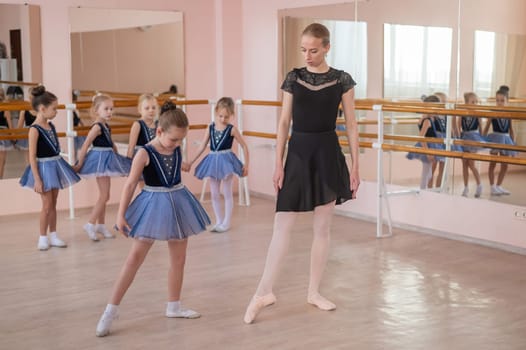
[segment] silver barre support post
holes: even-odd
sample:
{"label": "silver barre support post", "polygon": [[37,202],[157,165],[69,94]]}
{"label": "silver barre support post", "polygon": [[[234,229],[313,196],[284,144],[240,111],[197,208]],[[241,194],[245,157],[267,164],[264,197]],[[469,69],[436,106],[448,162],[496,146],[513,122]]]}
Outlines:
{"label": "silver barre support post", "polygon": [[[239,178],[238,185],[238,201],[239,205],[250,206],[250,197],[248,185],[248,176],[244,176]],[[242,105],[242,100],[238,99],[235,103],[236,104],[237,114],[238,131],[242,135],[244,128],[243,124]],[[240,144],[238,142],[238,153],[241,161],[245,166],[245,161],[244,154],[243,150]]]}
{"label": "silver barre support post", "polygon": [[[382,105],[373,105],[373,111],[377,111],[378,119],[377,125],[378,129],[377,135],[378,134],[377,142],[373,144],[373,148],[377,148],[377,229],[376,238],[382,238],[392,236],[391,214],[385,186],[383,170],[383,152],[382,147],[384,140],[384,118],[382,109]],[[389,233],[386,235],[383,234],[383,208],[384,202],[388,213],[388,223]]]}
{"label": "silver barre support post", "polygon": [[[67,144],[67,153],[68,163],[72,166],[75,162],[75,137],[78,135],[74,129],[74,118],[73,113],[76,108],[76,104],[66,104],[67,120],[66,130]],[[74,195],[73,190],[73,186],[69,186],[68,190],[69,198],[69,218],[74,220],[75,216]]]}

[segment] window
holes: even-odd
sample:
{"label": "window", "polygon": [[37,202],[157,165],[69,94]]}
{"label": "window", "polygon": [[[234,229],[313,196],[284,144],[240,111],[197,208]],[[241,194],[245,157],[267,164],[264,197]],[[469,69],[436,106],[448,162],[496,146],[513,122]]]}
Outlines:
{"label": "window", "polygon": [[452,38],[452,28],[384,24],[384,98],[420,98],[423,94],[427,95],[437,91],[448,93],[449,87],[451,64]]}

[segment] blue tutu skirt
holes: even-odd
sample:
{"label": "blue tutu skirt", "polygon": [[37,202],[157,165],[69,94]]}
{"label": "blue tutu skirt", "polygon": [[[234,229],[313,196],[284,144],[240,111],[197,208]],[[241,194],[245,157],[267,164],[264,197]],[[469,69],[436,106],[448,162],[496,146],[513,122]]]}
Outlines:
{"label": "blue tutu skirt", "polygon": [[74,139],[74,146],[76,150],[79,150],[82,146],[85,140],[86,140],[86,136],[76,136]]}
{"label": "blue tutu skirt", "polygon": [[222,180],[232,174],[236,174],[241,177],[243,172],[242,173],[243,164],[230,149],[228,150],[210,152],[198,165],[195,170],[195,176],[200,179],[207,177],[210,177],[215,179]]}
{"label": "blue tutu skirt", "polygon": [[[72,185],[80,181],[80,177],[75,172],[69,164],[60,156],[53,156],[55,157],[37,158],[37,163],[40,176],[43,182],[44,192],[54,189],[63,189]],[[32,172],[30,166],[27,166],[19,182],[22,187],[33,189],[35,184],[34,177]]]}
{"label": "blue tutu skirt", "polygon": [[125,217],[131,228],[128,236],[140,239],[167,240],[171,240],[175,239],[180,240],[199,233],[205,230],[206,226],[210,224],[210,220],[206,212],[199,202],[189,190],[181,183],[171,188],[145,186],[138,196],[135,198],[126,211]]}
{"label": "blue tutu skirt", "polygon": [[20,150],[28,150],[29,148],[28,143],[28,139],[17,139],[16,142],[15,147]]}
{"label": "blue tutu skirt", "polygon": [[[451,151],[459,152],[463,152],[463,147],[460,145],[451,144]],[[445,138],[445,133],[440,132],[436,132],[437,137],[440,138]],[[444,144],[439,144],[442,150],[444,150],[446,149],[446,145]],[[441,158],[440,161],[444,161],[445,159],[445,157],[438,157]]]}
{"label": "blue tutu skirt", "polygon": [[[428,156],[427,154],[419,153],[409,152],[406,156],[407,159],[414,160],[412,159],[417,159],[423,162],[429,162]],[[445,149],[445,145],[444,144],[436,143],[427,143],[428,148],[431,149],[439,150],[443,150]],[[439,156],[434,156],[435,160],[443,162],[444,160],[445,162],[445,157]],[[419,142],[415,144],[415,148],[416,147],[422,148],[422,143]]]}
{"label": "blue tutu skirt", "polygon": [[[474,130],[472,131],[468,131],[462,132],[462,134],[461,138],[464,140],[480,142],[486,142],[486,139],[481,136],[478,130]],[[468,152],[474,153],[482,150],[483,148],[484,147],[470,146],[463,146],[463,151]]]}
{"label": "blue tutu skirt", "polygon": [[80,175],[85,178],[109,176],[111,177],[122,176],[126,176],[129,174],[131,166],[131,160],[121,155],[114,152],[112,148],[100,147],[93,147],[87,154],[83,165],[79,172]]}
{"label": "blue tutu skirt", "polygon": [[[496,132],[489,134],[487,137],[487,141],[491,143],[497,143],[509,145],[515,145],[515,144],[508,133],[501,133]],[[508,156],[515,156],[517,155],[517,151],[510,150],[492,149],[489,153],[495,154],[500,153],[501,155]]]}
{"label": "blue tutu skirt", "polygon": [[13,150],[14,148],[13,144],[11,140],[0,140],[0,151],[4,151]]}

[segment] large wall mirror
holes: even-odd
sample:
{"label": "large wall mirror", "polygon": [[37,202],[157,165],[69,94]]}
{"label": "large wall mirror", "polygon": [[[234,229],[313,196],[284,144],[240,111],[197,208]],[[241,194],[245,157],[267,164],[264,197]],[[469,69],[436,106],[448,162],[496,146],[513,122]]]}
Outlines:
{"label": "large wall mirror", "polygon": [[[346,56],[343,63],[358,82],[357,97],[419,100],[424,95],[442,92],[447,95],[449,102],[463,102],[463,93],[470,91],[476,91],[484,104],[495,105],[495,92],[500,85],[510,85],[510,96],[516,98],[515,105],[526,106],[526,45],[522,39],[526,34],[526,28],[518,13],[523,13],[526,8],[522,0],[510,0],[504,13],[501,5],[493,1],[455,0],[444,0],[438,7],[434,1],[403,0],[395,3],[388,0],[371,0],[282,10],[282,74],[292,67],[303,65],[298,48],[298,39],[303,28],[312,21],[324,23],[334,32],[329,23],[342,21],[355,23],[355,27],[346,34],[341,35],[338,44],[332,42],[331,51],[343,46]],[[521,184],[526,174],[526,166],[510,166],[503,185],[511,191],[511,195],[491,196],[487,171],[489,163],[477,162],[484,188],[481,200],[491,200],[518,205],[526,205],[526,191]],[[420,177],[420,162],[407,160],[405,154],[394,152],[388,157],[390,166],[387,175],[391,183],[418,188]],[[451,160],[449,165],[446,192],[459,197],[463,191],[462,164],[461,160]],[[398,125],[393,129],[386,128],[398,134],[418,135],[417,122],[421,115],[406,113],[387,115],[414,119],[413,124]],[[526,129],[523,122],[513,121],[517,145],[526,145]],[[375,162],[365,162],[370,169],[361,168],[366,180],[375,180]],[[469,196],[473,197],[476,185],[471,174],[469,185],[471,189]],[[359,93],[358,88],[362,82],[366,83],[364,93]],[[364,126],[361,130],[365,129],[375,133],[375,127]],[[366,118],[371,114],[359,112],[358,116]],[[359,65],[364,56],[367,65]],[[519,157],[526,157],[525,153],[520,153]],[[362,30],[358,25],[363,23]]]}
{"label": "large wall mirror", "polygon": [[[41,38],[40,15],[40,6],[30,5],[0,4],[0,81],[27,83],[38,83],[42,81]],[[14,145],[8,140],[8,146],[0,147],[0,178],[15,178],[21,175],[26,163],[25,150],[20,146],[24,142],[18,142]],[[29,85],[10,83],[0,83],[0,87],[5,97],[2,103],[7,103],[14,100],[27,100]],[[7,113],[2,113],[0,124],[0,129],[5,129],[8,123],[11,128],[24,127],[23,113],[17,111],[11,111]]]}
{"label": "large wall mirror", "polygon": [[173,84],[177,85],[179,93],[184,93],[184,52],[183,17],[181,12],[174,12],[81,8],[72,8],[70,12],[72,61],[72,85],[74,89],[85,90],[98,90],[141,93],[146,92],[164,92]]}
{"label": "large wall mirror", "polygon": [[[71,34],[72,80],[73,89],[77,91],[105,91],[123,93],[165,93],[173,86],[177,86],[177,94],[184,94],[185,86],[183,16],[181,12],[169,11],[164,12],[158,11],[82,8],[70,8]],[[138,116],[137,108],[118,108],[113,113],[118,116],[133,118]],[[83,125],[90,125],[91,121],[88,111],[79,111]],[[114,140],[122,144],[128,144],[128,134],[114,135]]]}

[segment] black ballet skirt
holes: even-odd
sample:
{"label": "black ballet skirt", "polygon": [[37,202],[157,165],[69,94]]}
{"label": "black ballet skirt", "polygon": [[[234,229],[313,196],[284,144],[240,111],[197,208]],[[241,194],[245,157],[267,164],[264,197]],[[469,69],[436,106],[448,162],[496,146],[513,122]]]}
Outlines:
{"label": "black ballet skirt", "polygon": [[350,175],[335,130],[338,111],[342,95],[356,85],[349,73],[331,68],[325,73],[310,73],[305,67],[289,72],[281,88],[293,95],[292,118],[292,133],[288,145],[288,150],[284,170],[284,179],[282,188],[278,192],[276,211],[291,211],[295,212],[312,211],[315,207],[335,201],[340,204],[352,198],[352,192],[350,188]]}

